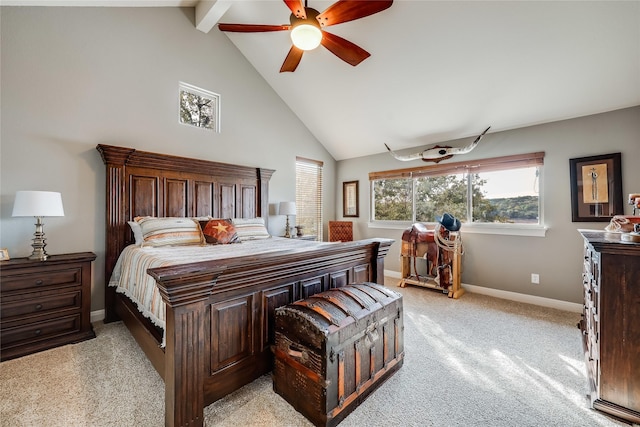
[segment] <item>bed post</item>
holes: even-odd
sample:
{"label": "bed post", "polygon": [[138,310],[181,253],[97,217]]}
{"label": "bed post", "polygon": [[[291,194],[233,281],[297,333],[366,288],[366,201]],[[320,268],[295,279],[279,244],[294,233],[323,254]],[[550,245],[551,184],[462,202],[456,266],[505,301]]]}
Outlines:
{"label": "bed post", "polygon": [[269,210],[269,196],[268,198],[269,182],[271,177],[275,171],[270,169],[258,168],[258,177],[259,187],[258,189],[259,193],[257,197],[259,205],[258,206],[259,211],[257,212],[256,216],[260,216],[264,218],[266,227],[268,226]]}
{"label": "bed post", "polygon": [[135,149],[98,145],[97,148],[106,166],[106,225],[105,282],[105,322],[111,322],[119,320],[114,308],[115,288],[110,288],[108,284],[114,267],[121,252],[126,245],[123,224],[126,223],[123,191],[125,183],[125,165],[129,157]]}
{"label": "bed post", "polygon": [[[224,271],[225,267],[216,267],[193,272],[193,267],[184,269],[186,274],[176,274],[176,268],[169,267],[150,269],[149,274],[155,278],[161,295],[166,305],[166,341],[164,367],[165,397],[165,427],[199,427],[204,425],[204,380],[208,375],[211,347],[209,330],[205,330],[209,313],[207,301],[220,274]],[[170,274],[164,274],[168,270]]]}
{"label": "bed post", "polygon": [[387,255],[394,240],[381,239],[377,241],[372,261],[373,263],[372,267],[372,271],[374,275],[373,280],[374,282],[379,284],[384,285],[384,260]]}

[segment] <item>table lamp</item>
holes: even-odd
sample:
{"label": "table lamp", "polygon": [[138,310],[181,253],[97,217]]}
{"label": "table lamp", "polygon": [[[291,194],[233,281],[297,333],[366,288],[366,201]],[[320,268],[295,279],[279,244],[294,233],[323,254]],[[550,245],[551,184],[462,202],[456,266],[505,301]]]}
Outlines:
{"label": "table lamp", "polygon": [[36,218],[36,230],[34,234],[33,245],[33,252],[28,258],[32,260],[38,260],[43,261],[47,259],[48,255],[44,249],[46,245],[43,229],[42,217],[64,216],[61,193],[57,192],[41,191],[18,191],[16,194],[12,216],[15,217],[21,217],[32,216]]}
{"label": "table lamp", "polygon": [[280,202],[279,207],[279,215],[286,215],[286,229],[284,237],[289,238],[291,237],[290,230],[289,215],[296,215],[296,206],[295,202]]}

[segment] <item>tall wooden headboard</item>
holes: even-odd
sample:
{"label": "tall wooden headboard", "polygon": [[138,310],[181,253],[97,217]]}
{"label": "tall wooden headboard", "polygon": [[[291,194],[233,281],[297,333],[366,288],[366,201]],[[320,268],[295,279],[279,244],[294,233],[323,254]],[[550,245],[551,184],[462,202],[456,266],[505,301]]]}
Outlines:
{"label": "tall wooden headboard", "polygon": [[[133,236],[127,222],[137,216],[176,217],[193,217],[210,216],[218,218],[245,218],[262,217],[268,221],[268,184],[274,170],[221,163],[141,151],[135,149],[99,144],[97,148],[106,166],[106,233],[105,278],[107,284],[119,255],[125,247],[133,242]],[[114,320],[109,318],[113,290],[106,286],[106,297],[107,321]]]}

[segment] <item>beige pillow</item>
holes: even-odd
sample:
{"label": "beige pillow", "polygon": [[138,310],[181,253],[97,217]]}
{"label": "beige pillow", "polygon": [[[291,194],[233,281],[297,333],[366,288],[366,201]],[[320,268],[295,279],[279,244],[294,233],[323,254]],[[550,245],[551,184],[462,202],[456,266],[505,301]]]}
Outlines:
{"label": "beige pillow", "polygon": [[234,226],[239,240],[242,241],[262,239],[267,239],[271,237],[265,225],[264,219],[260,217],[248,219],[244,218],[233,218],[232,223]]}
{"label": "beige pillow", "polygon": [[167,217],[163,218],[155,217],[139,217],[135,219],[140,226],[142,234],[143,240],[142,246],[149,246],[153,247],[183,245],[203,245],[205,242],[199,223],[195,220],[190,218],[174,217]]}

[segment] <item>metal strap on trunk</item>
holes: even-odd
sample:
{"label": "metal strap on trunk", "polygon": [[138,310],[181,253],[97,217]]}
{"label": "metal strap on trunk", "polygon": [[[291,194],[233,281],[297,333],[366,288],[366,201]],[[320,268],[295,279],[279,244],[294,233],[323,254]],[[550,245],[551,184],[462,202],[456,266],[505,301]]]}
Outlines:
{"label": "metal strap on trunk", "polygon": [[312,301],[308,300],[303,300],[295,302],[294,305],[301,306],[305,307],[317,313],[323,317],[332,324],[336,326],[340,326],[340,321],[337,319],[330,313],[322,307]]}

